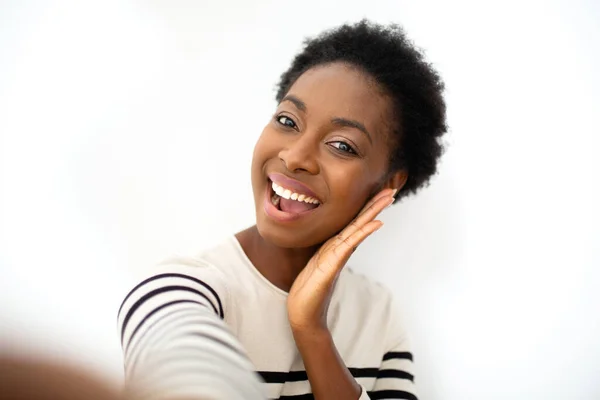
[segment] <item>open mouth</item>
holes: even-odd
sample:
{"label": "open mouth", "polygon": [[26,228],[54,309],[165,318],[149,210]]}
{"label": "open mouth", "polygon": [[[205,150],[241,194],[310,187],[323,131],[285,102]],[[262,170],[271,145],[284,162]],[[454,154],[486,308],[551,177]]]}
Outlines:
{"label": "open mouth", "polygon": [[313,197],[287,189],[275,183],[269,179],[268,182],[270,188],[269,192],[270,196],[269,198],[272,205],[279,211],[291,214],[301,214],[307,212],[312,211],[320,206],[320,201]]}

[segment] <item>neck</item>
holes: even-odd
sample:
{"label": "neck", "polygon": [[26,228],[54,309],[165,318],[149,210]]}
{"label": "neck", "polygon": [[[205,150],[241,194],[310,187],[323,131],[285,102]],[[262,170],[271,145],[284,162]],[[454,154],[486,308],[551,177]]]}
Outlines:
{"label": "neck", "polygon": [[297,277],[317,250],[318,246],[307,248],[296,249],[279,247],[265,240],[259,233],[255,225],[235,235],[247,256],[258,271],[274,285],[288,293]]}

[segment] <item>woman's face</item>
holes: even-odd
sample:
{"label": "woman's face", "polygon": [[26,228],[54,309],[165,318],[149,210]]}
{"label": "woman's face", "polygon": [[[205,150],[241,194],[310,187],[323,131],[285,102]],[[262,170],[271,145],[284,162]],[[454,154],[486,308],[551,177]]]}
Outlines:
{"label": "woman's face", "polygon": [[[315,67],[301,75],[278,106],[273,117],[265,127],[255,147],[252,165],[252,182],[256,208],[257,228],[262,237],[276,245],[288,248],[308,247],[322,243],[344,228],[357,214],[375,191],[380,189],[387,171],[389,152],[388,144],[392,125],[391,103],[371,77],[357,69],[341,63],[334,63]],[[273,181],[276,187],[281,196],[274,192]]]}

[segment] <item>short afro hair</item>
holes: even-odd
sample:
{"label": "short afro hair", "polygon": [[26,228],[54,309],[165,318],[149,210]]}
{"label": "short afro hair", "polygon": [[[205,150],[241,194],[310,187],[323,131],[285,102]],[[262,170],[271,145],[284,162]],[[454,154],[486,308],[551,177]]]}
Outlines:
{"label": "short afro hair", "polygon": [[407,170],[408,178],[406,183],[396,196],[396,200],[407,195],[416,193],[420,188],[428,185],[430,178],[437,172],[437,163],[443,152],[441,137],[447,130],[446,119],[446,105],[443,97],[444,85],[438,74],[429,63],[425,61],[422,53],[406,36],[402,28],[397,25],[384,26],[363,20],[353,25],[346,24],[332,30],[326,31],[317,37],[306,39],[302,51],[296,55],[289,69],[283,73],[277,86],[276,101],[280,102],[297,79],[309,69],[321,65],[336,62],[343,62],[358,68],[372,77],[393,101],[394,116],[397,121],[393,130],[393,142],[389,170],[390,174],[403,169]]}

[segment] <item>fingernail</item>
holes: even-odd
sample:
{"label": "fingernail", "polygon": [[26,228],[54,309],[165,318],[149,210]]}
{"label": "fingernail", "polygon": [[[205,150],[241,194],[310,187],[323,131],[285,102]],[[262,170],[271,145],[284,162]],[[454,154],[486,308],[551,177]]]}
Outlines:
{"label": "fingernail", "polygon": [[395,196],[398,191],[398,189],[394,189],[392,193],[392,196]]}

